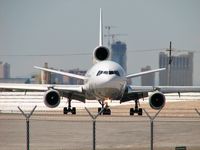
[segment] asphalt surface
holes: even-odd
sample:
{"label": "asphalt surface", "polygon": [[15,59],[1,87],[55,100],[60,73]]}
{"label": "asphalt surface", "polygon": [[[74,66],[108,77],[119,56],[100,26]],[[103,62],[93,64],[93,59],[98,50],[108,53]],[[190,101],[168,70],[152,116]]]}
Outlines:
{"label": "asphalt surface", "polygon": [[[92,149],[93,139],[93,127],[92,120],[85,110],[78,110],[78,111],[76,116],[70,115],[64,115],[60,112],[38,112],[36,111],[30,119],[30,150],[85,150]],[[96,120],[96,149],[99,150],[150,150],[150,123],[149,119],[145,114],[141,117],[128,115],[128,106],[121,106],[112,108],[112,116],[99,116]],[[194,110],[194,108],[199,106],[199,102],[194,101],[194,104],[184,102],[182,103],[176,103],[170,104],[163,110],[160,113],[154,122],[154,146],[155,150],[173,150],[177,146],[187,146],[187,150],[200,150],[200,118]],[[0,150],[19,150],[26,149],[26,119],[20,114],[6,114],[0,113]],[[155,115],[156,111],[152,111],[147,105],[142,106],[149,112],[151,116]],[[91,109],[92,114],[96,114],[96,109]]]}

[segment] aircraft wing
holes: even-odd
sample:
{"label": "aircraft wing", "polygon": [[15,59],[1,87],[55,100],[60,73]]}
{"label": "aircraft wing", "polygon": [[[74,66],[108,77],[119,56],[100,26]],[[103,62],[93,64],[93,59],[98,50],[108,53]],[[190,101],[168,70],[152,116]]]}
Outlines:
{"label": "aircraft wing", "polygon": [[3,90],[5,89],[10,90],[25,90],[42,91],[46,91],[51,88],[56,89],[54,90],[67,91],[71,91],[82,92],[82,85],[60,85],[54,84],[56,85],[52,84],[20,84],[10,83],[12,84],[8,83],[0,83],[0,89]]}
{"label": "aircraft wing", "polygon": [[137,73],[128,75],[125,77],[128,79],[140,76],[147,74],[158,72],[165,70],[167,68],[161,68],[159,69],[151,70]]}
{"label": "aircraft wing", "polygon": [[60,71],[52,69],[44,68],[36,66],[34,66],[34,68],[44,71],[45,71],[58,74],[71,77],[83,80],[86,80],[88,78],[84,76],[71,73]]}
{"label": "aircraft wing", "polygon": [[161,92],[165,94],[166,93],[176,93],[181,94],[179,93],[196,92],[200,92],[200,86],[153,86],[155,87],[151,86],[128,86],[128,90],[127,93],[124,94],[122,99],[120,101],[121,103],[132,100],[139,99],[143,98],[148,97],[149,94],[147,93],[152,92],[158,91]]}
{"label": "aircraft wing", "polygon": [[44,91],[44,92],[49,90],[50,89],[54,89],[59,91],[61,95],[61,96],[66,97],[71,96],[72,99],[78,100],[82,102],[85,102],[85,95],[82,89],[83,85],[68,85],[46,84],[26,84],[4,83],[0,83],[0,89],[1,91],[6,90],[16,90],[33,91]]}
{"label": "aircraft wing", "polygon": [[133,91],[136,92],[150,92],[159,91],[163,93],[179,93],[194,92],[200,92],[200,86],[130,86]]}

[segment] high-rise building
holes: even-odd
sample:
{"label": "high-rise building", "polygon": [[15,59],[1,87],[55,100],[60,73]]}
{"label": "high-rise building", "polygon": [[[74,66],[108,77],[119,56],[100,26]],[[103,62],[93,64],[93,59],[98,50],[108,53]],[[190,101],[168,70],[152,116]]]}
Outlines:
{"label": "high-rise building", "polygon": [[3,67],[3,71],[4,77],[5,79],[9,79],[10,77],[10,64],[6,63],[4,63]]}
{"label": "high-rise building", "polygon": [[3,62],[0,62],[0,78],[3,78],[4,77],[3,70]]}
{"label": "high-rise building", "polygon": [[169,57],[166,53],[162,52],[159,55],[159,67],[162,68],[166,68],[166,70],[159,73],[159,85],[163,85],[180,86],[189,86],[193,85],[193,53],[191,52],[187,53],[189,54],[184,54],[176,56],[172,56],[171,71],[169,71],[168,63],[169,61]]}
{"label": "high-rise building", "polygon": [[[155,82],[155,73],[151,73],[151,74],[142,75],[141,78],[141,85],[144,86],[154,86]],[[151,70],[151,66],[147,66],[143,68],[141,68],[141,72],[147,71]]]}
{"label": "high-rise building", "polygon": [[[52,73],[45,71],[41,71],[41,83],[44,84],[50,84],[51,82],[51,76],[50,78],[51,74]],[[48,63],[46,63],[48,62],[44,63],[44,68],[48,68]]]}
{"label": "high-rise building", "polygon": [[[83,81],[83,80],[78,79],[70,77],[66,78],[65,77],[64,83],[67,84],[77,85],[78,84],[79,85],[84,84]],[[67,71],[67,72],[80,75],[85,75],[86,73],[86,71],[85,70],[81,70],[77,68],[78,69],[72,69]]]}
{"label": "high-rise building", "polygon": [[10,64],[6,63],[0,62],[0,78],[2,79],[6,79],[10,78]]}
{"label": "high-rise building", "polygon": [[120,41],[118,41],[111,44],[112,53],[111,51],[111,60],[116,62],[120,64],[125,71],[126,73],[127,71],[127,57],[126,52],[127,48],[126,44]]}

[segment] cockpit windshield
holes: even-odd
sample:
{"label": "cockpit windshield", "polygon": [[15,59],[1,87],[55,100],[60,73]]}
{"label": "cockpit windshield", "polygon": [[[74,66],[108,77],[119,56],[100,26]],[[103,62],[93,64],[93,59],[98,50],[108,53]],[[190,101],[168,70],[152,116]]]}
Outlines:
{"label": "cockpit windshield", "polygon": [[120,76],[119,71],[115,70],[111,71],[105,71],[99,70],[96,75],[96,76],[100,76],[102,74],[111,75],[116,74],[114,75]]}

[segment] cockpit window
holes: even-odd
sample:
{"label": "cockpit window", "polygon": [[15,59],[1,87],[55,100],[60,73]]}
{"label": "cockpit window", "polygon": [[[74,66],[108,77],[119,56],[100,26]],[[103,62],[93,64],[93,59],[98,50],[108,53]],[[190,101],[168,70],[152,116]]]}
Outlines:
{"label": "cockpit window", "polygon": [[102,74],[111,75],[116,74],[114,75],[120,76],[119,71],[116,70],[112,71],[100,71],[102,70],[98,71],[97,75],[95,76],[100,76]]}
{"label": "cockpit window", "polygon": [[109,71],[105,71],[102,73],[106,74],[109,74]]}
{"label": "cockpit window", "polygon": [[102,74],[104,72],[102,71],[98,71],[97,75],[95,76],[98,76]]}
{"label": "cockpit window", "polygon": [[117,76],[121,76],[120,75],[118,71],[114,71],[114,72]]}
{"label": "cockpit window", "polygon": [[110,76],[112,74],[114,74],[114,71],[109,71]]}

